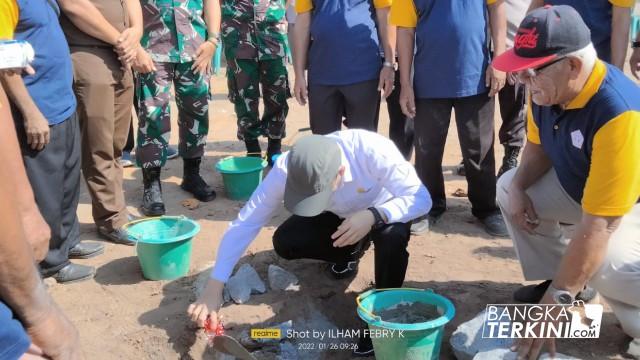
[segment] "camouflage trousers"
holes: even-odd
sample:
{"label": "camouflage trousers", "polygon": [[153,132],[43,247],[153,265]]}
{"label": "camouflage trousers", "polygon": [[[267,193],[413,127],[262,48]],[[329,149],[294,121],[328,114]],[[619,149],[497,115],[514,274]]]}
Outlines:
{"label": "camouflage trousers", "polygon": [[176,102],[178,110],[179,140],[179,152],[182,158],[187,159],[199,157],[203,155],[209,127],[208,111],[209,89],[209,76],[198,75],[191,70],[193,62],[183,63],[167,63],[155,62],[157,71],[146,74],[139,74],[136,86],[139,108],[138,116],[139,120],[137,143],[136,158],[138,165],[144,168],[161,167],[166,163],[168,143],[171,129],[170,116],[171,85],[174,85]]}
{"label": "camouflage trousers", "polygon": [[[285,137],[285,122],[288,112],[287,99],[291,97],[285,57],[269,60],[247,59],[228,59],[227,70],[227,75],[229,94],[229,99],[234,105],[237,118],[238,130],[237,135],[239,140],[253,140],[262,135],[274,139],[280,139]],[[262,95],[264,103],[264,112],[261,119],[259,113],[260,86],[262,89]]]}

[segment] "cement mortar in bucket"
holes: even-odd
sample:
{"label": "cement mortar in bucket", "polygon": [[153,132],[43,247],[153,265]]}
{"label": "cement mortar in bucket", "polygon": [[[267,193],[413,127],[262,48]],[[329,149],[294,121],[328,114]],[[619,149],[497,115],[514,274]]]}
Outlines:
{"label": "cement mortar in bucket", "polygon": [[172,280],[186,275],[189,270],[192,247],[192,239],[200,230],[200,225],[196,222],[183,216],[162,216],[137,220],[125,225],[125,228],[129,234],[130,238],[136,241],[136,251],[144,277],[150,280]]}
{"label": "cement mortar in bucket", "polygon": [[[455,316],[455,308],[451,301],[444,297],[434,293],[429,289],[396,288],[398,289],[374,289],[363,293],[356,298],[358,314],[369,326],[376,359],[381,360],[438,360],[445,326]],[[420,303],[436,306],[438,316],[426,322],[410,323],[401,323],[386,321],[377,314],[402,304]]]}

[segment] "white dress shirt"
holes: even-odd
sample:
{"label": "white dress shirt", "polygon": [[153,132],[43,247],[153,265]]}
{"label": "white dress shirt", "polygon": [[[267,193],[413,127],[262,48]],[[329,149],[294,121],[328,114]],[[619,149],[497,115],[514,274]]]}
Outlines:
{"label": "white dress shirt", "polygon": [[[333,194],[328,211],[342,218],[347,218],[357,212],[374,206],[385,214],[388,223],[401,222],[408,222],[427,213],[432,206],[430,195],[418,177],[413,166],[406,161],[392,141],[376,133],[364,130],[345,130],[326,135],[336,140],[342,152],[342,164],[346,168],[341,183]],[[232,273],[233,268],[263,226],[269,222],[277,213],[283,201],[287,174],[287,162],[289,152],[285,152],[277,160],[272,169],[255,191],[225,233],[218,249],[215,265],[210,277],[225,283]]]}

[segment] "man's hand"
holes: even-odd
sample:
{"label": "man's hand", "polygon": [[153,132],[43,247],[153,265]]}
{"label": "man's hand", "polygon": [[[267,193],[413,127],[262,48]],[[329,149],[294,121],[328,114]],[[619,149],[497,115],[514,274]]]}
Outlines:
{"label": "man's hand", "polygon": [[187,312],[192,321],[196,323],[198,327],[203,328],[208,317],[210,321],[210,327],[214,329],[217,328],[219,319],[218,316],[218,312],[223,303],[223,291],[224,285],[223,283],[213,279],[209,279],[205,288],[198,299],[193,303],[189,305]]}
{"label": "man's hand", "polygon": [[385,66],[383,66],[379,78],[378,91],[383,91],[383,97],[386,98],[390,95],[393,90],[394,86],[395,72],[393,68]]}
{"label": "man's hand", "polygon": [[191,69],[196,73],[205,76],[211,74],[211,66],[212,58],[216,50],[216,46],[210,41],[206,41],[200,45],[196,52],[196,59],[193,64]]}
{"label": "man's hand", "polygon": [[50,130],[48,122],[39,110],[35,109],[32,111],[23,115],[25,131],[27,136],[27,142],[33,150],[41,151],[50,141]]}
{"label": "man's hand", "polygon": [[629,63],[630,65],[631,72],[635,78],[640,80],[639,74],[640,70],[640,48],[634,48],[631,55]]}
{"label": "man's hand", "polygon": [[22,75],[23,72],[27,74],[28,75],[34,75],[35,71],[31,65],[27,65],[26,67],[22,68],[15,68],[1,69],[0,72],[0,76],[9,75]]}
{"label": "man's hand", "polygon": [[119,56],[119,59],[125,64],[131,64],[135,61],[138,49],[140,46],[140,40],[142,33],[136,28],[131,27],[124,30],[120,35],[118,39],[116,44],[115,49]]}
{"label": "man's hand", "polygon": [[303,75],[301,76],[296,76],[295,80],[294,89],[294,95],[298,103],[303,106],[307,104],[308,98],[308,90],[306,80]]}
{"label": "man's hand", "polygon": [[[536,339],[528,338],[523,338],[515,341],[510,350],[513,352],[518,352],[517,360],[537,360],[542,351],[543,348],[546,344],[550,357],[555,358],[556,348],[555,338],[540,338]],[[538,304],[549,304],[552,306],[556,304],[548,292],[547,292]],[[560,311],[558,306],[555,312],[552,309],[551,313],[552,318],[557,319]]]}
{"label": "man's hand", "polygon": [[136,60],[133,65],[133,69],[140,74],[144,74],[157,71],[154,63],[150,56],[142,47],[138,47],[137,52]]}
{"label": "man's hand", "polygon": [[508,210],[508,216],[514,220],[516,224],[529,233],[533,234],[535,229],[539,224],[539,220],[530,198],[525,191],[516,186],[511,186],[508,191],[509,191],[508,195],[510,199],[510,207]]}
{"label": "man's hand", "polygon": [[411,118],[415,118],[416,114],[415,96],[412,85],[403,86],[405,85],[401,86],[401,90],[400,94],[399,101],[403,114]]}
{"label": "man's hand", "polygon": [[491,63],[487,68],[486,72],[485,83],[487,87],[490,87],[489,97],[493,97],[495,95],[504,87],[506,80],[506,73],[498,70],[494,69]]}
{"label": "man's hand", "polygon": [[31,326],[27,326],[26,329],[31,338],[34,345],[41,350],[45,357],[56,360],[56,359],[73,360],[82,358],[79,341],[78,333],[73,325],[56,305],[53,303],[47,313],[38,321]]}
{"label": "man's hand", "polygon": [[24,231],[26,239],[31,246],[35,259],[37,263],[42,262],[48,253],[51,234],[50,228],[35,205],[32,210],[26,211],[22,214],[22,222],[25,227],[25,231]]}
{"label": "man's hand", "polygon": [[370,232],[372,227],[375,222],[375,219],[371,211],[367,210],[363,210],[356,213],[343,221],[341,225],[337,228],[336,232],[332,235],[332,239],[335,240],[333,244],[334,247],[343,247],[354,244],[361,240],[363,238]]}

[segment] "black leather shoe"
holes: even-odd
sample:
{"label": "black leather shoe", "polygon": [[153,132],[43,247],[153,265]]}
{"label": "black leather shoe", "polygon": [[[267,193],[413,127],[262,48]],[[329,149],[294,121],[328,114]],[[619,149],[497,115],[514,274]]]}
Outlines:
{"label": "black leather shoe", "polygon": [[165,208],[162,196],[162,189],[160,181],[160,177],[161,167],[156,167],[152,168],[142,168],[144,189],[142,206],[141,210],[145,216],[161,216],[165,214]]}
{"label": "black leather shoe", "polygon": [[362,328],[360,331],[360,335],[357,346],[352,352],[352,357],[367,357],[374,356],[374,351],[371,338],[370,336],[364,336],[364,331]]}
{"label": "black leather shoe", "polygon": [[95,269],[94,267],[71,263],[70,263],[64,267],[56,273],[51,276],[59,283],[64,284],[72,283],[92,279],[95,274]]}
{"label": "black leather shoe", "polygon": [[501,214],[496,213],[488,216],[480,220],[484,226],[486,232],[491,235],[497,237],[508,237],[509,235],[508,231],[504,222],[504,220]]}
{"label": "black leather shoe", "polygon": [[192,193],[195,198],[200,201],[205,202],[213,201],[216,197],[216,192],[204,181],[199,172],[200,168],[201,158],[196,158],[192,159],[184,159],[183,177],[183,181],[181,185],[181,188],[186,191]]}
{"label": "black leather shoe", "polygon": [[69,259],[86,259],[94,257],[103,253],[104,251],[104,245],[100,243],[94,242],[80,242],[69,250]]}
{"label": "black leather shoe", "polygon": [[98,234],[103,238],[113,243],[131,246],[135,245],[136,241],[130,238],[128,232],[122,228],[118,228],[110,232],[108,232],[98,229]]}

